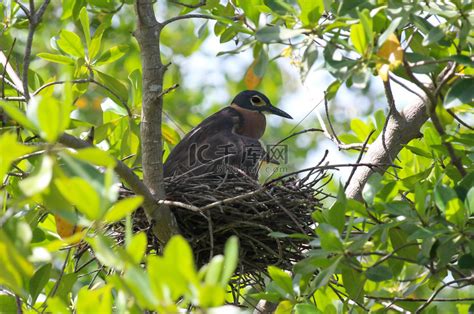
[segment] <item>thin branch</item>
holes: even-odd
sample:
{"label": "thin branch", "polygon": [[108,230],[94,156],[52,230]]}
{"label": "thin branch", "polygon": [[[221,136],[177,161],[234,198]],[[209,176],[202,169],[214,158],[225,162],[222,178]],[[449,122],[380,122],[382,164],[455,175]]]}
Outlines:
{"label": "thin branch", "polygon": [[447,112],[457,121],[462,125],[471,130],[474,130],[474,127],[473,127],[469,125],[456,115],[451,109],[447,109]]}
{"label": "thin branch", "polygon": [[363,146],[363,143],[358,143],[346,144],[338,143],[337,141],[331,134],[328,130],[321,115],[317,110],[316,112],[316,116],[323,132],[326,138],[327,138],[337,145],[339,151],[340,150],[361,150]]}
{"label": "thin branch", "polygon": [[397,109],[390,84],[390,80],[388,79],[385,81],[383,81],[384,89],[388,104],[391,112],[395,115],[400,115],[400,114]]}
{"label": "thin branch", "polygon": [[30,97],[28,90],[28,74],[31,55],[31,50],[33,42],[34,35],[37,27],[40,22],[43,15],[50,1],[51,0],[45,0],[37,12],[35,12],[34,5],[34,1],[32,0],[30,3],[30,8],[29,29],[25,47],[23,62],[23,71],[22,75],[23,89],[25,91],[24,95],[27,102],[29,101]]}
{"label": "thin branch", "polygon": [[[414,298],[392,297],[381,297],[369,295],[366,295],[365,298],[376,300],[390,301],[397,302],[425,302],[429,300],[426,298]],[[432,302],[465,302],[474,301],[474,297],[468,297],[466,298],[436,298],[431,301]]]}
{"label": "thin branch", "polygon": [[391,73],[389,75],[390,79],[408,91],[419,97],[422,100],[424,100],[424,97],[419,93],[413,89],[409,87],[402,81],[397,78],[399,77],[397,77]]}
{"label": "thin branch", "polygon": [[[357,160],[356,161],[357,165],[360,162],[363,156],[367,145],[369,141],[373,134],[374,134],[375,130],[372,130],[367,137],[363,145]],[[355,167],[353,168],[352,168],[351,172],[344,187],[344,190],[345,192],[350,183],[352,179],[357,168]]]}
{"label": "thin branch", "polygon": [[127,114],[131,119],[133,116],[133,114],[126,101],[121,98],[121,96],[116,93],[111,89],[107,86],[96,80],[92,78],[88,78],[86,79],[78,79],[69,81],[63,80],[59,81],[49,82],[45,84],[40,87],[34,92],[33,91],[32,95],[35,96],[38,94],[43,90],[48,87],[61,84],[69,83],[76,84],[91,83],[95,84],[104,89],[116,97],[120,102],[127,112]]}
{"label": "thin branch", "polygon": [[171,18],[160,23],[161,27],[164,27],[176,21],[188,19],[197,18],[210,20],[214,20],[217,18],[211,15],[203,14],[194,13],[196,14],[189,14],[177,16]]}
{"label": "thin branch", "polygon": [[20,8],[26,16],[29,20],[30,18],[30,12],[28,8],[23,4],[20,1],[16,0],[15,1],[15,2]]}
{"label": "thin branch", "polygon": [[463,287],[469,285],[474,285],[474,276],[470,277],[457,279],[451,281],[444,284],[434,291],[432,295],[427,299],[425,303],[420,306],[416,311],[415,313],[421,313],[429,304],[433,302],[438,294],[445,288],[450,285],[468,281],[464,285],[460,286]]}
{"label": "thin branch", "polygon": [[189,4],[183,3],[179,1],[175,0],[169,0],[169,2],[174,4],[182,6],[188,8],[195,9],[206,5],[206,0],[202,0],[197,4]]}
{"label": "thin branch", "polygon": [[329,124],[330,130],[331,128],[332,135],[335,139],[338,145],[339,145],[342,143],[338,137],[332,124],[329,113],[327,95],[327,91],[324,91],[324,103],[326,118]]}
{"label": "thin branch", "polygon": [[[5,96],[5,83],[6,81],[8,85],[12,86],[12,83],[7,80],[5,76],[7,69],[8,68],[4,66],[3,69],[2,76],[1,74],[2,79],[1,94],[3,99]],[[16,42],[16,38],[14,38],[13,42],[10,48],[6,59],[5,64],[9,64],[9,61],[14,47]]]}
{"label": "thin branch", "polygon": [[161,92],[158,96],[158,97],[162,97],[167,94],[178,88],[181,85],[177,84],[173,84],[171,87],[167,88]]}

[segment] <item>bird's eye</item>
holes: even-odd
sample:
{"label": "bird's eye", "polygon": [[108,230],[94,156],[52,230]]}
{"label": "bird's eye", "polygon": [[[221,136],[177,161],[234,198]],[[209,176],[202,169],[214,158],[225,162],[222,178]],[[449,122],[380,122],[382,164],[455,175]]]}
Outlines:
{"label": "bird's eye", "polygon": [[257,96],[252,96],[251,99],[252,104],[256,106],[260,106],[264,105],[264,104],[261,98]]}

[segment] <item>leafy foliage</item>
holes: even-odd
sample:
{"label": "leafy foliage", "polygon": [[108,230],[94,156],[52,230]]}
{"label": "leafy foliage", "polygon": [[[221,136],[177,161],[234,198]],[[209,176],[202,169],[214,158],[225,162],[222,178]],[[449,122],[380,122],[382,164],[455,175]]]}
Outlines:
{"label": "leafy foliage", "polygon": [[[19,303],[25,311],[72,312],[140,312],[146,310],[171,313],[183,308],[216,309],[231,300],[248,306],[263,298],[277,304],[276,313],[315,313],[409,311],[429,309],[430,313],[465,312],[473,310],[474,228],[474,192],[472,120],[473,81],[472,38],[473,11],[471,1],[351,1],[311,0],[157,1],[165,18],[180,17],[168,23],[160,36],[164,58],[174,62],[164,79],[167,87],[185,80],[186,71],[178,60],[194,56],[211,36],[223,43],[235,42],[235,49],[220,52],[218,60],[251,50],[253,60],[241,77],[227,77],[226,87],[230,93],[246,88],[259,88],[276,101],[286,86],[276,59],[290,59],[304,79],[318,63],[335,78],[327,88],[327,99],[335,104],[340,87],[367,91],[374,80],[394,84],[399,82],[416,95],[428,95],[431,120],[423,125],[420,138],[406,144],[386,173],[372,175],[363,192],[363,202],[346,198],[343,186],[333,188],[336,198],[332,204],[314,210],[315,231],[310,236],[307,257],[285,270],[269,264],[266,287],[248,287],[232,298],[227,291],[238,261],[238,239],[229,238],[225,251],[197,270],[190,245],[179,235],[170,240],[161,254],[146,254],[147,238],[143,232],[132,234],[131,215],[144,201],[140,196],[118,200],[119,179],[114,170],[120,160],[142,178],[139,129],[142,94],[141,64],[137,44],[130,38],[136,24],[131,14],[133,1],[64,0],[50,3],[34,31],[33,54],[27,54],[32,12],[24,1],[5,1],[0,4],[1,43],[2,49],[0,113],[0,206],[0,286],[0,308],[15,312]],[[190,105],[204,101],[213,81],[195,88],[165,95],[165,112],[171,119],[162,124],[164,142],[170,147],[178,142],[182,131],[173,120],[179,121],[186,132],[205,115],[204,108]],[[355,118],[334,125],[345,132],[339,135],[340,144],[372,143],[386,129],[387,110],[369,111],[369,119]],[[92,147],[71,150],[60,144],[64,132],[88,140]],[[121,221],[124,225],[124,241],[116,242],[108,232],[107,225]],[[292,151],[295,166],[306,157],[307,146]],[[283,137],[293,126],[284,123],[274,134]],[[186,14],[202,14],[200,21],[187,19]],[[308,146],[316,146],[317,137],[311,137]],[[37,1],[36,15],[44,2]],[[85,242],[92,249],[83,250]]]}

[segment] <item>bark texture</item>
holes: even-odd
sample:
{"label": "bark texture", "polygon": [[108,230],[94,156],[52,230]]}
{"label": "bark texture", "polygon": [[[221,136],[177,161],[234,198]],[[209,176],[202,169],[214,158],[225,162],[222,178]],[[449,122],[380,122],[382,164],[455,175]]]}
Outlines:
{"label": "bark texture", "polygon": [[[143,179],[145,184],[151,192],[157,201],[165,199],[165,193],[163,181],[163,161],[162,163],[163,149],[161,128],[162,118],[162,110],[163,102],[162,98],[163,90],[163,79],[166,68],[161,59],[159,38],[162,26],[156,19],[153,7],[153,1],[149,0],[137,0],[135,5],[137,20],[137,28],[135,35],[141,50],[142,69],[143,91],[141,132],[142,165],[143,169]],[[147,215],[153,226],[154,233],[163,244],[174,234],[178,233],[177,223],[168,206],[156,203],[156,205],[151,211],[147,211]]]}
{"label": "bark texture", "polygon": [[[428,119],[427,107],[428,99],[408,106],[400,113],[396,112],[388,117],[386,128],[371,145],[364,157],[362,158],[361,163],[382,164],[391,164],[405,144],[414,139],[421,136],[420,130],[422,126]],[[379,168],[358,167],[350,183],[347,188],[346,193],[347,197],[362,201],[362,191],[371,174],[378,172],[382,174],[387,170],[388,166],[378,167]]]}

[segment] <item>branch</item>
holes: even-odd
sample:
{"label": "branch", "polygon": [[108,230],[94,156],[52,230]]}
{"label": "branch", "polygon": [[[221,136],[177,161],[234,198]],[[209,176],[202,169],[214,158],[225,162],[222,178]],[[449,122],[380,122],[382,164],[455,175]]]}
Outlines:
{"label": "branch", "polygon": [[22,78],[24,94],[27,102],[31,98],[28,92],[28,75],[31,53],[31,49],[36,28],[40,22],[43,15],[50,1],[51,0],[45,0],[37,12],[34,7],[34,1],[30,1],[30,8],[29,13],[30,11],[29,22],[29,30],[28,34],[24,53],[23,64],[23,69]]}
{"label": "branch", "polygon": [[370,167],[358,167],[355,172],[351,182],[348,186],[346,192],[347,197],[362,201],[362,191],[370,176],[376,171],[383,174],[398,154],[405,144],[415,138],[420,137],[420,132],[421,126],[425,123],[428,118],[426,110],[428,101],[425,97],[425,101],[412,104],[404,108],[398,117],[392,114],[387,119],[385,131],[380,134],[377,138],[370,146],[365,156],[362,158],[361,163],[377,164],[386,166],[380,166],[376,168]]}
{"label": "branch", "polygon": [[187,8],[195,9],[206,5],[206,0],[202,0],[197,4],[189,4],[183,3],[179,1],[175,0],[169,0],[169,2],[170,2],[177,5],[183,6]]}
{"label": "branch", "polygon": [[433,302],[438,294],[445,288],[450,285],[463,282],[467,282],[464,284],[460,286],[462,287],[474,284],[474,276],[470,276],[472,277],[463,278],[451,281],[444,284],[435,291],[426,301],[426,303],[422,304],[416,311],[417,314],[422,312],[429,304]]}
{"label": "branch", "polygon": [[[152,0],[137,0],[135,4],[135,10],[137,18],[137,28],[135,36],[140,48],[142,64],[143,86],[142,120],[140,128],[141,134],[141,140],[143,175],[144,183],[148,188],[156,200],[165,200],[165,191],[163,181],[163,147],[161,127],[162,123],[163,93],[163,84],[166,67],[161,60],[160,41],[160,36],[163,26],[156,19]],[[174,234],[178,234],[178,227],[175,218],[167,205],[161,204],[151,212],[147,211],[147,216],[151,223],[155,234],[160,242],[165,243]]]}
{"label": "branch", "polygon": [[200,14],[196,14],[188,14],[184,15],[176,16],[165,21],[161,23],[161,26],[164,27],[173,22],[186,19],[197,18],[212,20],[213,20],[217,19],[213,16],[212,15]]}

